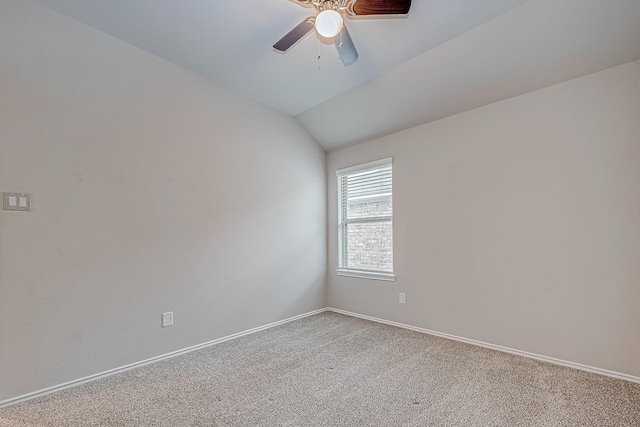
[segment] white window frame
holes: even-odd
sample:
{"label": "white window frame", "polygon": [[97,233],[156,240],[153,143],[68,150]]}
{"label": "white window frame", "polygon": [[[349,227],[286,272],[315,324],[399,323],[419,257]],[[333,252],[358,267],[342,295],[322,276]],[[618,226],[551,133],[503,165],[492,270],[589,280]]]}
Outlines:
{"label": "white window frame", "polygon": [[[346,212],[340,212],[341,207],[346,211],[346,206],[341,206],[340,202],[341,193],[340,184],[340,177],[368,171],[369,170],[377,169],[383,166],[388,166],[392,165],[392,158],[385,158],[379,160],[346,168],[336,170],[338,205],[338,256],[340,259],[340,245],[346,245],[346,242],[340,242],[341,237],[346,240],[346,234],[343,230],[341,234],[341,227],[346,227],[350,222],[341,221]],[[396,276],[393,272],[366,270],[355,269],[342,267],[344,260],[338,259],[339,268],[335,271],[337,275],[342,276],[388,281],[395,281]],[[393,236],[393,207],[392,208],[392,216],[388,219],[391,224]],[[392,266],[393,264],[393,248],[392,250]],[[392,197],[392,207],[393,205],[393,194]],[[392,238],[392,246],[393,244],[393,237]]]}

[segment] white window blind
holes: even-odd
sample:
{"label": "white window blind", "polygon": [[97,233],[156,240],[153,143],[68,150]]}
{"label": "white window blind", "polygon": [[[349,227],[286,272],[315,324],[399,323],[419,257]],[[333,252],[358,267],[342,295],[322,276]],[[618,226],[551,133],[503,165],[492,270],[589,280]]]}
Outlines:
{"label": "white window blind", "polygon": [[340,269],[358,272],[385,273],[393,273],[393,238],[392,215],[392,169],[391,158],[389,158],[337,171],[338,195],[339,265]]}

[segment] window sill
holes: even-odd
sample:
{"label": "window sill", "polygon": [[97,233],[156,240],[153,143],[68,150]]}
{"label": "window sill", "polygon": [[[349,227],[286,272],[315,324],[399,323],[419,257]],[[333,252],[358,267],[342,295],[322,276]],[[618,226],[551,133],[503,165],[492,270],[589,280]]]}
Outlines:
{"label": "window sill", "polygon": [[396,277],[393,273],[388,273],[374,272],[354,270],[342,269],[336,270],[336,274],[340,276],[354,277],[359,278],[370,279],[386,281],[395,281]]}

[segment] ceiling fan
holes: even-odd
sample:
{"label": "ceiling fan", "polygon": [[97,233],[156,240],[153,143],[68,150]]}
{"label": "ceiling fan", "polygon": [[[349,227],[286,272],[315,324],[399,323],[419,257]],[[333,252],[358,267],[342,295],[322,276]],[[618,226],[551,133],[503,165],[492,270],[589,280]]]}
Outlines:
{"label": "ceiling fan", "polygon": [[314,29],[323,37],[332,39],[345,66],[358,59],[358,53],[346,27],[342,15],[355,16],[397,14],[408,14],[411,4],[411,0],[297,0],[300,4],[311,5],[318,11],[318,15],[308,17],[272,46],[278,51],[285,52]]}

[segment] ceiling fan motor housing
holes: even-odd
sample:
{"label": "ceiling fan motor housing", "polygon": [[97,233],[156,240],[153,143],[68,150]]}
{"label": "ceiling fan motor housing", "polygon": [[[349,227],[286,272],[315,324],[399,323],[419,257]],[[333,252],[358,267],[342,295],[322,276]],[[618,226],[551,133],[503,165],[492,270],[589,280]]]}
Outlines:
{"label": "ceiling fan motor housing", "polygon": [[325,11],[332,10],[340,12],[344,12],[352,16],[355,16],[354,6],[357,0],[298,0],[300,3],[313,5],[319,12]]}
{"label": "ceiling fan motor housing", "polygon": [[343,12],[350,16],[373,15],[407,14],[410,9],[412,0],[298,0],[299,3],[314,6],[319,12],[332,9],[339,12]]}

